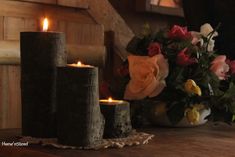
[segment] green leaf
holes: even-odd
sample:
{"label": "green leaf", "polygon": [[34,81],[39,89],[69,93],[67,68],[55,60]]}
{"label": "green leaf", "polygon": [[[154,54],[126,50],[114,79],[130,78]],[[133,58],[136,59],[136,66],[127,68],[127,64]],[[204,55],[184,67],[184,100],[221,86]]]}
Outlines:
{"label": "green leaf", "polygon": [[235,120],[235,113],[232,118],[233,123]]}
{"label": "green leaf", "polygon": [[222,99],[229,99],[235,96],[235,86],[233,82],[232,81],[229,85],[229,88],[221,98]]}
{"label": "green leaf", "polygon": [[182,102],[175,102],[177,103],[173,104],[167,112],[168,117],[170,121],[173,125],[175,125],[182,120],[183,116],[184,118],[185,104]]}

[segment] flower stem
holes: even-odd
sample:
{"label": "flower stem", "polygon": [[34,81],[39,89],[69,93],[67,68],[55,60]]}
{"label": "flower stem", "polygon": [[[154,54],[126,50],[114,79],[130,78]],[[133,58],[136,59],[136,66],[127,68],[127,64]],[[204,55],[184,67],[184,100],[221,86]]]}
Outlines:
{"label": "flower stem", "polygon": [[208,34],[208,38],[209,37],[207,41],[206,50],[207,53],[208,51],[209,43],[212,38],[214,33],[218,30],[221,25],[221,22],[220,22],[213,31]]}

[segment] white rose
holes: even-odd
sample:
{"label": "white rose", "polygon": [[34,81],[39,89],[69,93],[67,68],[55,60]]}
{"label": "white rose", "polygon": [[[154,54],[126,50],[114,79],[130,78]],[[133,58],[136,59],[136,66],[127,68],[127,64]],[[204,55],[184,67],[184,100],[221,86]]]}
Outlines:
{"label": "white rose", "polygon": [[[211,39],[209,34],[214,30],[210,24],[206,23],[207,24],[202,25],[200,29],[200,32],[196,32],[192,31],[191,33],[193,37],[192,42],[192,44],[196,45],[196,44],[200,43],[200,45],[206,47],[207,45],[207,43],[204,42],[202,38],[202,36],[207,38],[209,41],[208,40],[208,45],[207,50],[208,52],[212,52],[214,49],[215,44],[215,40],[213,38],[217,36],[218,36],[218,32],[215,31],[211,37]],[[210,37],[210,41],[209,39]]]}
{"label": "white rose", "polygon": [[[214,30],[210,24],[206,23],[200,27],[200,34],[204,36],[204,37],[208,37],[209,34],[213,31],[214,31]],[[212,38],[218,36],[218,32],[214,32]]]}

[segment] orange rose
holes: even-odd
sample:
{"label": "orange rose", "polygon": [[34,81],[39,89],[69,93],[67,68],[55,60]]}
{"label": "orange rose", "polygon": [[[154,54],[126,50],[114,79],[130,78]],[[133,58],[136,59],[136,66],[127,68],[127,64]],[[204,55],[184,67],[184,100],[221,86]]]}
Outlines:
{"label": "orange rose", "polygon": [[152,57],[144,56],[133,56],[135,55],[128,56],[129,66],[129,70],[131,79],[127,85],[124,96],[125,99],[132,100],[137,100],[142,99],[146,97],[152,97],[156,96],[163,90],[166,85],[165,80],[163,80],[167,77],[168,73],[168,63],[167,61],[162,54],[159,54]]}

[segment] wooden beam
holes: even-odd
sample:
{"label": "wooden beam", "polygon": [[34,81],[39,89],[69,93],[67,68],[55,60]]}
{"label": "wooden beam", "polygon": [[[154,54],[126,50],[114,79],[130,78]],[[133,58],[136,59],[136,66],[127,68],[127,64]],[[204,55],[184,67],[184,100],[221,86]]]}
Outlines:
{"label": "wooden beam", "polygon": [[73,7],[77,8],[81,8],[88,9],[88,0],[57,0],[57,4],[63,6]]}
{"label": "wooden beam", "polygon": [[21,126],[21,115],[20,86],[20,66],[12,65],[0,65],[0,92],[0,128],[20,128]]}
{"label": "wooden beam", "polygon": [[89,8],[91,8],[87,10],[90,14],[96,21],[97,23],[102,24],[104,25],[105,31],[113,31],[115,35],[114,47],[117,47],[115,53],[117,53],[122,60],[125,60],[127,56],[127,52],[125,49],[126,46],[131,39],[134,35],[134,34],[130,28],[128,26],[123,19],[112,6],[108,0],[89,0]]}
{"label": "wooden beam", "polygon": [[3,40],[4,36],[4,17],[2,16],[0,16],[0,40]]}
{"label": "wooden beam", "polygon": [[41,3],[52,4],[56,4],[57,2],[57,0],[17,0],[20,1],[30,2],[37,3]]}
{"label": "wooden beam", "polygon": [[1,10],[0,12],[0,16],[14,17],[25,18],[31,18],[38,19],[42,17],[48,16],[48,18],[58,20],[72,21],[80,23],[92,23],[94,24],[95,22],[85,10],[77,10],[73,8],[65,7],[59,7],[55,5],[48,5],[37,3],[32,3],[19,1],[5,0],[0,2],[0,6]]}

